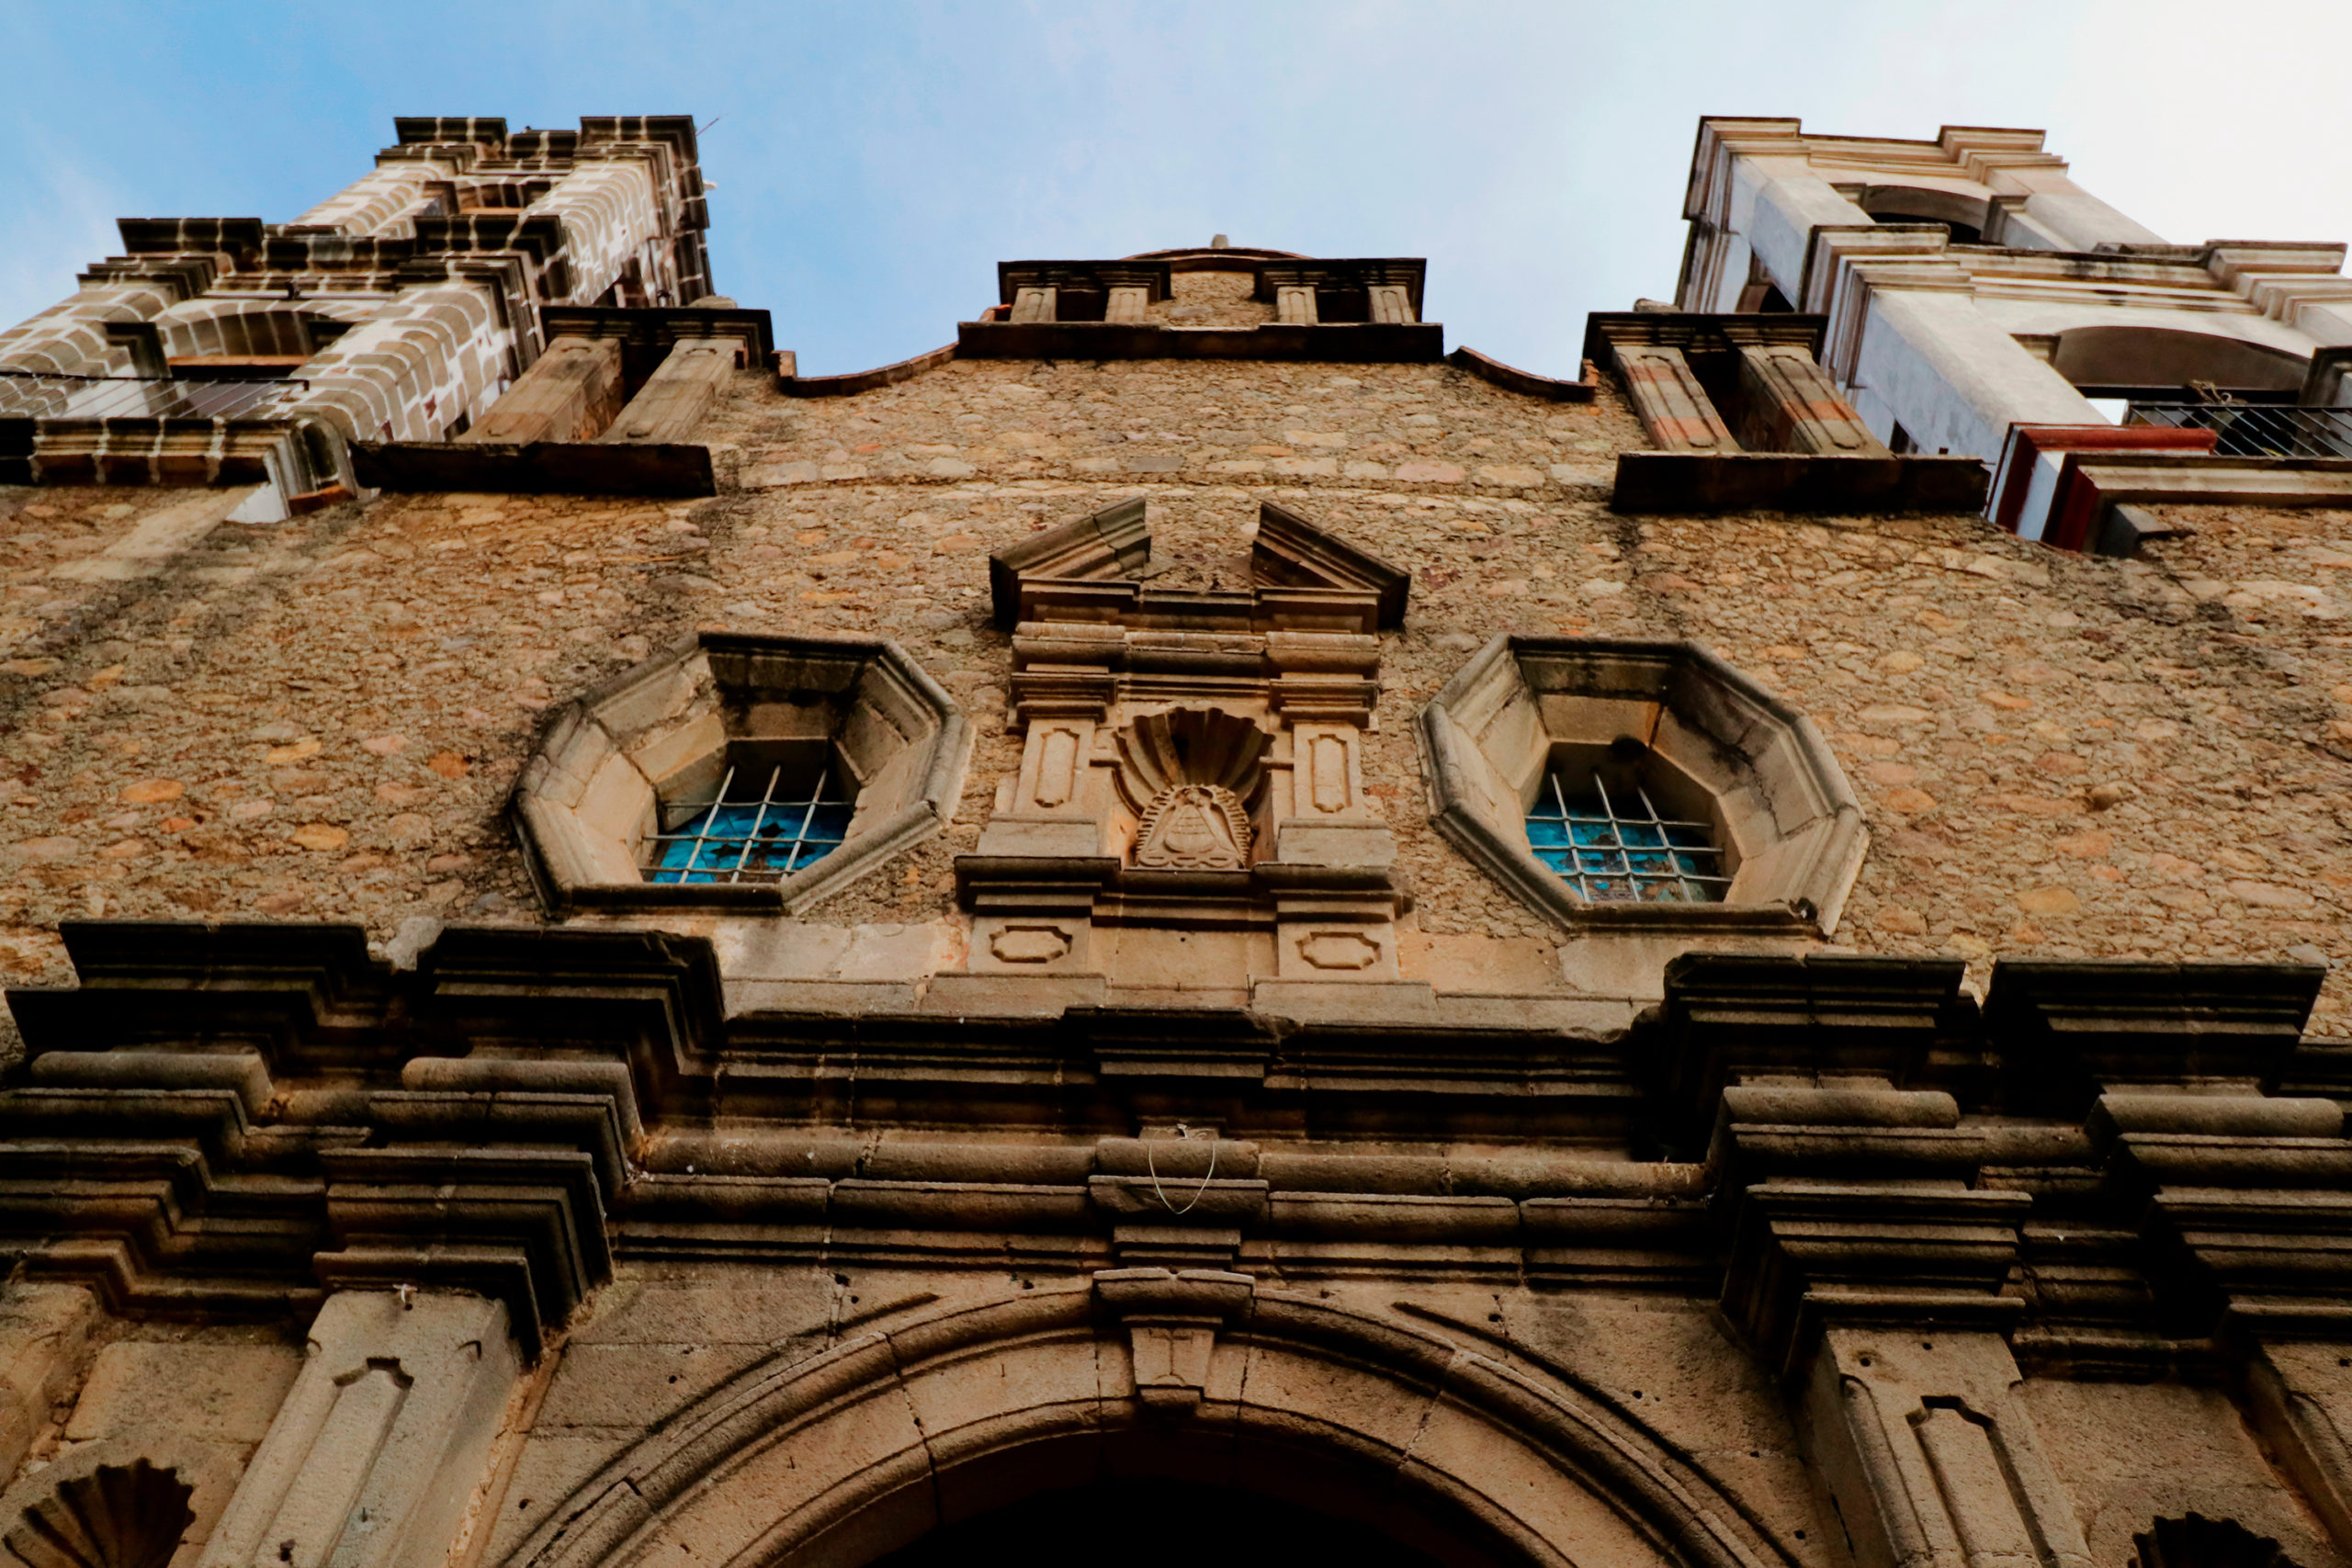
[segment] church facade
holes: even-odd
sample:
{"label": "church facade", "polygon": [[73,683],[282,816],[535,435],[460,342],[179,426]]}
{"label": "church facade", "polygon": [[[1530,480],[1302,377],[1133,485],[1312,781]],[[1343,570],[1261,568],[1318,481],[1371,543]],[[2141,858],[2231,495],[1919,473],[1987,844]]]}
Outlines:
{"label": "church facade", "polygon": [[550,132],[485,118],[403,118],[371,174],[297,220],[137,219],[62,304],[0,336],[0,970],[16,1033],[0,1097],[0,1550],[25,1568],[442,1568],[928,1563],[977,1553],[1703,1568],[2338,1568],[2352,1551],[2352,1023],[2337,979],[2352,890],[2352,293],[2340,244],[2163,241],[2079,188],[2034,131],[1952,128],[1924,142],[1818,136],[1778,119],[1702,122],[1675,298],[1592,316],[1577,365],[1527,368],[1446,339],[1425,262],[1229,245],[997,264],[994,295],[934,353],[854,376],[801,377],[782,321],[715,291],[692,119],[609,116]]}

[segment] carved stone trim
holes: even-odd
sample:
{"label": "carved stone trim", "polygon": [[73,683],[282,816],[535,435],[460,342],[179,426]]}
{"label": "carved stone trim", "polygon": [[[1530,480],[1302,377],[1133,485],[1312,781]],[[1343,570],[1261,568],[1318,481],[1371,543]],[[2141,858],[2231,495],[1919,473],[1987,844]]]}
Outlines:
{"label": "carved stone trim", "polygon": [[[535,885],[549,909],[724,908],[797,913],[842,889],[902,851],[943,830],[956,808],[972,743],[971,729],[954,699],[897,644],[885,641],[705,633],[588,692],[558,717],[519,779],[511,805]],[[646,882],[639,869],[644,840],[683,800],[709,799],[741,749],[824,746],[857,783],[856,808],[842,847],[774,884],[684,885]]]}
{"label": "carved stone trim", "polygon": [[1153,869],[1200,870],[1240,870],[1250,863],[1250,829],[1247,814],[1235,792],[1216,784],[1183,784],[1163,790],[1143,811],[1137,832],[1136,865]]}
{"label": "carved stone trim", "polygon": [[[1057,1463],[1097,1463],[1102,1439],[1187,1409],[1192,1422],[1236,1421],[1312,1459],[1396,1451],[1392,1436],[1470,1420],[1477,1440],[1430,1440],[1382,1472],[1384,1493],[1369,1504],[1447,1519],[1479,1554],[1505,1561],[1558,1562],[1589,1559],[1593,1530],[1657,1543],[1638,1561],[1660,1568],[1782,1568],[1790,1561],[1734,1503],[1647,1434],[1535,1364],[1498,1359],[1460,1335],[1335,1304],[1220,1270],[1100,1272],[1088,1280],[889,1324],[804,1360],[788,1349],[722,1383],[597,1471],[506,1556],[532,1568],[594,1568],[627,1551],[656,1557],[684,1542],[711,1561],[755,1552],[777,1561],[885,1517],[913,1463],[940,1472],[1019,1451],[1045,1484],[1067,1484]],[[746,1465],[789,1433],[791,1467]],[[1136,1376],[1134,1323],[1150,1338]]]}
{"label": "carved stone trim", "polygon": [[[1662,931],[1772,931],[1830,934],[1860,870],[1868,840],[1860,804],[1829,747],[1807,717],[1695,644],[1502,636],[1473,656],[1420,714],[1425,772],[1439,831],[1532,907],[1573,931],[1596,926]],[[1713,804],[1734,878],[1723,902],[1711,904],[1589,903],[1536,858],[1528,843],[1524,814],[1555,747],[1609,748],[1623,738],[1645,749]]]}
{"label": "carved stone trim", "polygon": [[88,1474],[62,1479],[49,1495],[25,1506],[0,1539],[13,1557],[28,1568],[166,1568],[195,1517],[189,1504],[193,1489],[174,1472],[141,1460],[125,1466],[104,1466]]}

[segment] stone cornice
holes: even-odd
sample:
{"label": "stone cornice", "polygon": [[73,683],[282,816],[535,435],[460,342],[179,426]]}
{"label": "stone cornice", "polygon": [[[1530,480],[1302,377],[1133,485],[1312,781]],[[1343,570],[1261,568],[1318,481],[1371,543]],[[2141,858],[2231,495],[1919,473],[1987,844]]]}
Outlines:
{"label": "stone cornice", "polygon": [[[0,1097],[0,1249],[33,1272],[87,1280],[124,1310],[299,1312],[321,1285],[421,1283],[482,1291],[509,1303],[526,1347],[610,1272],[613,1256],[813,1258],[876,1264],[917,1254],[947,1266],[1199,1258],[1228,1267],[1611,1280],[1639,1288],[1710,1291],[1787,1368],[1826,1323],[2024,1324],[2037,1347],[2091,1346],[2116,1367],[2148,1365],[2235,1322],[2267,1334],[2334,1331],[2352,1314],[2352,1149],[2332,1102],[2266,1093],[2312,1054],[2298,1037],[2312,976],[2299,965],[2001,964],[1980,1010],[1952,962],[1925,959],[1686,957],[1670,970],[1666,1007],[1632,1033],[1453,1004],[1407,1018],[1282,1026],[1237,1010],[1073,1010],[1063,1018],[723,1016],[708,947],[651,933],[453,929],[406,970],[369,959],[356,928],[111,924],[68,927],[83,985],[10,996],[31,1054]],[[1540,1158],[1351,1154],[1408,1105],[1429,1129],[1510,1118]],[[1166,1145],[1067,1130],[1130,1122],[1137,1092],[1163,1113],[1197,1103],[1218,1136]],[[942,1127],[921,1145],[873,1145],[842,1096],[850,1082]],[[1151,1180],[1216,1183],[1215,1239],[1155,1207]],[[1310,1154],[1276,1133],[1311,1095],[1325,1136]],[[2092,1264],[2115,1289],[2045,1288],[2037,1271]],[[1640,1159],[1558,1153],[1613,1131]]]}

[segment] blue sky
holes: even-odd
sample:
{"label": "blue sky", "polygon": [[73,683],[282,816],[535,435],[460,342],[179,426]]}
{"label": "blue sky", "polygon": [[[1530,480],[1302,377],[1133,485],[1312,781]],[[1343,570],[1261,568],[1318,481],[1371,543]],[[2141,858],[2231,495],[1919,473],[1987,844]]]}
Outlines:
{"label": "blue sky", "polygon": [[1235,242],[1329,254],[1428,255],[1430,314],[1461,343],[1537,370],[1572,375],[1585,312],[1671,291],[1683,237],[1679,205],[1697,118],[1704,113],[1801,115],[1813,130],[1930,138],[1943,122],[2044,127],[2082,183],[2169,238],[2352,239],[2352,184],[2341,164],[2348,0],[2267,0],[2237,28],[2203,0],[1787,0],[1407,4],[1380,0],[764,4],[483,0],[472,5],[122,4],[0,0],[0,48],[11,85],[0,116],[18,153],[0,164],[0,321],[17,321],[69,292],[78,267],[113,250],[116,216],[253,215],[281,222],[364,173],[397,114],[504,114],[512,125],[572,125],[582,113],[693,113],[705,124],[717,276],[721,289],[770,311],[807,374],[859,369],[936,346],[993,295],[997,259],[1121,254],[1230,234]]}

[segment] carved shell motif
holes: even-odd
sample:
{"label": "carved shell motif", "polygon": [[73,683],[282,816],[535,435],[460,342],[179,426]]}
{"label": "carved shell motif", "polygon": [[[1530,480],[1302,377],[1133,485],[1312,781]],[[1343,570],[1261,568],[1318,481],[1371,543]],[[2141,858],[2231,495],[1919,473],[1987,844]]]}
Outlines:
{"label": "carved shell motif", "polygon": [[61,1483],[53,1494],[28,1506],[0,1540],[27,1568],[165,1568],[195,1517],[188,1504],[192,1490],[171,1471],[159,1469],[142,1460],[127,1466],[107,1466]]}
{"label": "carved shell motif", "polygon": [[1238,796],[1231,790],[1214,784],[1182,784],[1162,791],[1145,810],[1138,827],[1136,864],[1151,869],[1238,870],[1247,865],[1250,840],[1250,822]]}
{"label": "carved shell motif", "polygon": [[1255,792],[1262,776],[1261,760],[1269,738],[1250,720],[1216,709],[1191,707],[1142,716],[1118,733],[1120,786],[1129,807],[1140,813],[1178,784],[1194,784],[1216,786],[1246,803]]}

